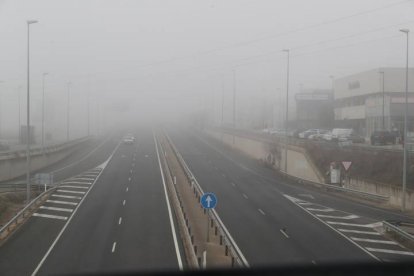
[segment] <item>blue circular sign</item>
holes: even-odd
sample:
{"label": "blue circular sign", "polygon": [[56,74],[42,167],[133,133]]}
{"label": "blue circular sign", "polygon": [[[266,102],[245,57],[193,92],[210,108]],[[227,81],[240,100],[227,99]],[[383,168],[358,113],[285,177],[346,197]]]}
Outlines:
{"label": "blue circular sign", "polygon": [[204,193],[201,198],[200,201],[201,205],[206,209],[214,209],[217,204],[217,198],[215,194],[210,192],[208,193]]}

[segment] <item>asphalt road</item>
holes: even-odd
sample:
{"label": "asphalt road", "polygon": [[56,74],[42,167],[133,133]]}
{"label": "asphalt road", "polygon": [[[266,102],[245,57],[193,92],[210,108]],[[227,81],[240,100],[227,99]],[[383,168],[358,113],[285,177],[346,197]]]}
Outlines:
{"label": "asphalt road", "polygon": [[349,262],[393,261],[408,258],[413,259],[412,253],[376,233],[373,229],[378,222],[384,219],[396,219],[407,218],[402,215],[352,201],[313,189],[285,182],[270,169],[261,166],[258,162],[230,149],[215,140],[189,130],[176,127],[168,130],[170,136],[205,192],[215,192],[218,197],[217,211],[251,266],[298,264],[319,264]]}
{"label": "asphalt road", "polygon": [[154,141],[151,129],[139,129],[136,134],[137,141],[134,145],[120,144],[108,163],[102,168],[89,168],[104,157],[108,158],[108,149],[114,146],[115,139],[110,139],[91,155],[83,155],[82,161],[65,169],[74,172],[83,168],[83,174],[66,180],[63,185],[43,205],[7,242],[0,247],[0,271],[2,275],[29,275],[35,271],[38,275],[83,273],[88,272],[111,272],[179,269],[181,257],[180,242],[173,239],[173,217],[169,214]]}

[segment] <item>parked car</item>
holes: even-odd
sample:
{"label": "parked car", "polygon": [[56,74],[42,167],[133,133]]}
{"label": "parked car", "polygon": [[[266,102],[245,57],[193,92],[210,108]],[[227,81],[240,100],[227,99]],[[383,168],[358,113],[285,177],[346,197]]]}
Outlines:
{"label": "parked car", "polygon": [[338,128],[334,128],[332,131],[327,133],[322,136],[323,139],[327,141],[347,141],[349,136],[353,133],[353,130],[351,129]]}
{"label": "parked car", "polygon": [[317,133],[309,135],[308,138],[308,139],[313,140],[322,140],[324,134],[329,133],[329,130],[319,129],[318,128]]}
{"label": "parked car", "polygon": [[353,132],[352,132],[348,138],[353,143],[364,143],[366,142],[365,137]]}
{"label": "parked car", "polygon": [[371,135],[370,139],[371,143],[371,145],[378,145],[376,144],[385,145],[391,143],[391,144],[395,144],[396,140],[396,136],[391,131],[385,130],[381,130],[377,131],[374,131]]}
{"label": "parked car", "polygon": [[306,139],[308,138],[308,136],[315,134],[319,133],[318,132],[318,130],[316,129],[309,129],[307,130],[300,133],[299,132],[299,136],[298,134],[299,138]]}

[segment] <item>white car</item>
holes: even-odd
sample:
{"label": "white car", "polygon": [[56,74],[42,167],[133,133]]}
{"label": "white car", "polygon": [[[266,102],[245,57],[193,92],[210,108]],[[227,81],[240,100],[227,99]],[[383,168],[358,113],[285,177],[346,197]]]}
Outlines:
{"label": "white car", "polygon": [[353,132],[353,130],[351,129],[338,128],[334,128],[332,131],[327,133],[322,136],[323,139],[327,141],[344,141],[348,140],[348,138]]}

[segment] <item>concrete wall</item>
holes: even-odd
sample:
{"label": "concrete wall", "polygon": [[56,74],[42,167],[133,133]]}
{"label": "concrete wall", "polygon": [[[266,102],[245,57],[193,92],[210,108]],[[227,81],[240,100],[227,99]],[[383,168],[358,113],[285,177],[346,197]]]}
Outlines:
{"label": "concrete wall", "polygon": [[[46,167],[63,159],[71,154],[79,146],[83,143],[87,141],[87,139],[82,139],[59,145],[55,145],[52,147],[46,149],[44,154],[39,150],[33,151],[31,157],[31,171],[36,171],[42,168]],[[10,180],[23,175],[26,173],[26,155],[21,152],[15,152],[14,154],[10,154],[7,156],[2,156],[0,159],[0,181]]]}

